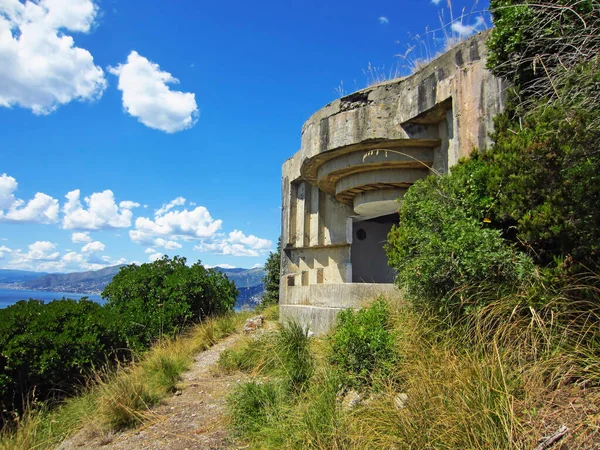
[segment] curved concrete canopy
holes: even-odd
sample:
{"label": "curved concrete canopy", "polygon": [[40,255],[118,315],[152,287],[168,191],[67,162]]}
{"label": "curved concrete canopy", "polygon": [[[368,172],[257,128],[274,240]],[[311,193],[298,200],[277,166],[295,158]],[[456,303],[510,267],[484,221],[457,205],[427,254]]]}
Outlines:
{"label": "curved concrete canopy", "polygon": [[353,205],[355,213],[362,216],[375,217],[396,213],[398,211],[400,204],[398,200],[405,195],[406,190],[404,187],[399,189],[385,189],[362,192],[355,197]]}
{"label": "curved concrete canopy", "polygon": [[319,177],[318,172],[322,165],[330,161],[341,157],[347,155],[359,152],[367,153],[367,152],[388,151],[388,156],[392,151],[404,153],[412,154],[418,149],[433,151],[441,145],[440,139],[436,137],[431,137],[431,130],[419,125],[421,137],[416,137],[401,139],[376,139],[345,146],[314,155],[306,155],[302,160],[300,167],[300,174],[302,178],[312,183],[316,183]]}
{"label": "curved concrete canopy", "polygon": [[431,172],[427,169],[389,169],[387,170],[378,170],[356,173],[340,179],[336,184],[336,198],[344,194],[354,194],[353,197],[361,191],[382,188],[407,187],[411,185],[418,180],[426,177]]}
{"label": "curved concrete canopy", "polygon": [[419,169],[431,167],[433,162],[433,149],[423,148],[404,148],[400,150],[382,149],[372,150],[368,151],[364,150],[342,155],[325,162],[319,168],[317,174],[317,183],[320,189],[332,195],[335,195],[335,187],[338,180],[355,173],[384,169]]}

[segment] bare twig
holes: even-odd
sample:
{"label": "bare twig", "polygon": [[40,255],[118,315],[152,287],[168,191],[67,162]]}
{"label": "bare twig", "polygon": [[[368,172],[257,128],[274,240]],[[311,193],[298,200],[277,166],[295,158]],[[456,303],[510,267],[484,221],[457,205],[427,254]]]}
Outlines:
{"label": "bare twig", "polygon": [[564,424],[557,431],[557,432],[550,436],[542,438],[542,442],[539,443],[535,448],[535,450],[544,450],[549,448],[553,446],[557,442],[565,436],[569,430]]}

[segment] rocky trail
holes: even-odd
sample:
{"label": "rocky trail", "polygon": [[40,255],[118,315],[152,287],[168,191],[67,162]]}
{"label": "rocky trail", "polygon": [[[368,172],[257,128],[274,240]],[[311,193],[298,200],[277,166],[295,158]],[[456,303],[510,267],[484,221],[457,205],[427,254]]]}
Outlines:
{"label": "rocky trail", "polygon": [[222,351],[235,344],[242,336],[238,334],[233,334],[204,352],[198,354],[190,370],[184,374],[180,389],[176,394],[166,399],[157,407],[151,410],[151,419],[139,428],[109,435],[91,430],[84,430],[62,444],[59,450],[91,449],[114,450],[158,450],[227,449],[246,448],[237,446],[229,433],[225,415],[226,397],[231,388],[241,380],[242,374],[226,375],[217,374],[213,369]]}

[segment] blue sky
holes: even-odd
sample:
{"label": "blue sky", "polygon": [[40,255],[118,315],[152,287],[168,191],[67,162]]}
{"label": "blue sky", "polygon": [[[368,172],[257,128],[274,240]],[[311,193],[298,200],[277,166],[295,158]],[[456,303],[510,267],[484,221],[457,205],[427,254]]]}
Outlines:
{"label": "blue sky", "polygon": [[[486,4],[453,3],[453,17],[468,13],[443,31],[415,37],[440,27],[440,13],[450,22],[448,5],[421,0],[357,2],[289,1],[237,2],[98,0],[0,0],[0,268],[63,272],[97,269],[112,264],[150,261],[162,254],[186,256],[191,263],[200,260],[205,264],[250,267],[262,264],[280,236],[281,163],[299,149],[301,125],[312,113],[341,95],[359,89],[399,68],[405,74],[411,61],[444,42],[444,37],[466,36],[485,27],[480,14],[467,14],[485,8]],[[421,41],[406,59],[395,57]]]}

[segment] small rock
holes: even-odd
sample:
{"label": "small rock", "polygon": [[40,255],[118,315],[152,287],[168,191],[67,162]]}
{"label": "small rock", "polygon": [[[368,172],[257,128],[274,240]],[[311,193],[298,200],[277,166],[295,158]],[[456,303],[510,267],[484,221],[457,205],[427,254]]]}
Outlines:
{"label": "small rock", "polygon": [[363,397],[361,394],[354,390],[349,390],[344,396],[342,400],[342,409],[346,411],[354,408],[361,404]]}
{"label": "small rock", "polygon": [[262,328],[265,320],[265,317],[262,315],[260,315],[255,317],[247,319],[243,328],[244,333],[251,333],[257,330],[257,329]]}
{"label": "small rock", "polygon": [[180,390],[176,391],[175,394],[176,396],[180,396],[182,395],[182,391]]}
{"label": "small rock", "polygon": [[408,395],[405,393],[399,393],[394,399],[394,405],[397,409],[401,409],[406,408],[406,405],[408,401]]}

